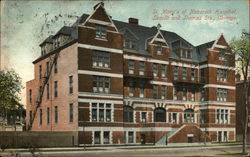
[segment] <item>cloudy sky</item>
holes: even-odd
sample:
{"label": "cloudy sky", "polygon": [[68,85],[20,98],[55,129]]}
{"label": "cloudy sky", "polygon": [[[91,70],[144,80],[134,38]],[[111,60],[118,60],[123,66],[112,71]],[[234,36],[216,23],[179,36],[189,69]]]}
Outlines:
{"label": "cloudy sky", "polygon": [[[249,0],[185,0],[145,1],[141,0],[133,1],[110,1],[104,1],[107,12],[111,15],[113,19],[125,21],[130,17],[134,17],[139,19],[139,24],[147,26],[156,26],[159,22],[164,30],[175,32],[187,40],[195,46],[216,39],[223,33],[228,42],[234,37],[239,37],[242,30],[249,30]],[[24,87],[27,81],[33,79],[33,66],[32,61],[39,57],[41,51],[39,45],[47,36],[56,33],[63,25],[71,25],[76,19],[84,13],[91,14],[93,11],[93,6],[100,1],[26,1],[1,1],[1,69],[9,70],[14,69],[22,78]],[[21,95],[23,104],[25,104],[25,88]]]}

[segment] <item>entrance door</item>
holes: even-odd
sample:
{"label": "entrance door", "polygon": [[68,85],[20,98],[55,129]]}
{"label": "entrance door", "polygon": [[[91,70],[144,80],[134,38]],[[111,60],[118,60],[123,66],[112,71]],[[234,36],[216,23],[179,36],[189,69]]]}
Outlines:
{"label": "entrance door", "polygon": [[188,143],[193,143],[193,137],[188,137]]}
{"label": "entrance door", "polygon": [[145,134],[141,134],[141,144],[145,144],[146,142],[146,138]]}

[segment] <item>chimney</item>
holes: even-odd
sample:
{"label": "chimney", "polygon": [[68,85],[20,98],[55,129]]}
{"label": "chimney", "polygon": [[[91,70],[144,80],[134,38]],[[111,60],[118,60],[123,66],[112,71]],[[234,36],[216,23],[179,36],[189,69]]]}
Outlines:
{"label": "chimney", "polygon": [[102,7],[104,7],[104,4],[105,3],[101,2],[97,4],[93,7],[94,11],[98,5],[101,4]]}
{"label": "chimney", "polygon": [[131,16],[128,20],[128,21],[130,24],[134,24],[138,25],[138,19],[134,18],[131,18]]}

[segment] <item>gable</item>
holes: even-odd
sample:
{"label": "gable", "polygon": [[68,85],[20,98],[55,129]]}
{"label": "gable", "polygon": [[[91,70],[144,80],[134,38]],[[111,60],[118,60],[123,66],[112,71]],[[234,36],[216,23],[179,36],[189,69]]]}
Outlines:
{"label": "gable", "polygon": [[91,26],[93,24],[102,25],[113,28],[113,29],[110,30],[118,32],[118,30],[114,24],[113,21],[109,15],[106,11],[104,7],[104,3],[102,2],[100,3],[99,3],[94,7],[94,11],[86,20],[83,24],[85,26]]}
{"label": "gable", "polygon": [[163,46],[165,46],[169,47],[165,39],[159,29],[158,31],[151,41],[150,40],[150,44],[155,44],[160,42],[160,44],[161,42]]}
{"label": "gable", "polygon": [[222,33],[219,38],[215,41],[212,47],[212,49],[217,48],[221,49],[225,49],[228,45],[228,44],[225,39]]}

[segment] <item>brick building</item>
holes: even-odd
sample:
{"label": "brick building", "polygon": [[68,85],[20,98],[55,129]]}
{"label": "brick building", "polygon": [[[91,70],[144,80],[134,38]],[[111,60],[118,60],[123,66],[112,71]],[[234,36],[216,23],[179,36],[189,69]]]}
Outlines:
{"label": "brick building", "polygon": [[[239,80],[238,80],[236,84],[236,140],[238,141],[242,141],[244,130],[244,122],[246,115],[246,109],[244,103],[245,105],[245,95],[244,82]],[[247,139],[247,141],[250,141],[250,115],[249,113],[248,122]],[[250,93],[250,88],[248,92]],[[250,101],[250,97],[249,95],[249,99]],[[249,81],[246,82],[249,83]]]}
{"label": "brick building", "polygon": [[[97,3],[91,15],[84,14],[70,27],[63,27],[54,35],[49,37],[40,45],[42,52],[40,57],[33,62],[35,67],[35,79],[27,82],[27,124],[32,124],[32,131],[68,131],[77,132],[77,144],[98,145],[107,144],[144,144],[195,143],[202,142],[235,141],[235,79],[234,64],[225,66],[225,57],[220,51],[226,48],[227,43],[222,35],[216,40],[195,47],[190,43],[175,33],[159,29],[160,25],[149,27],[139,25],[138,19],[130,18],[127,23],[115,20],[105,12],[104,3]],[[225,54],[230,56],[230,51]],[[45,78],[49,80],[44,83]],[[41,104],[37,105],[40,100]]]}

